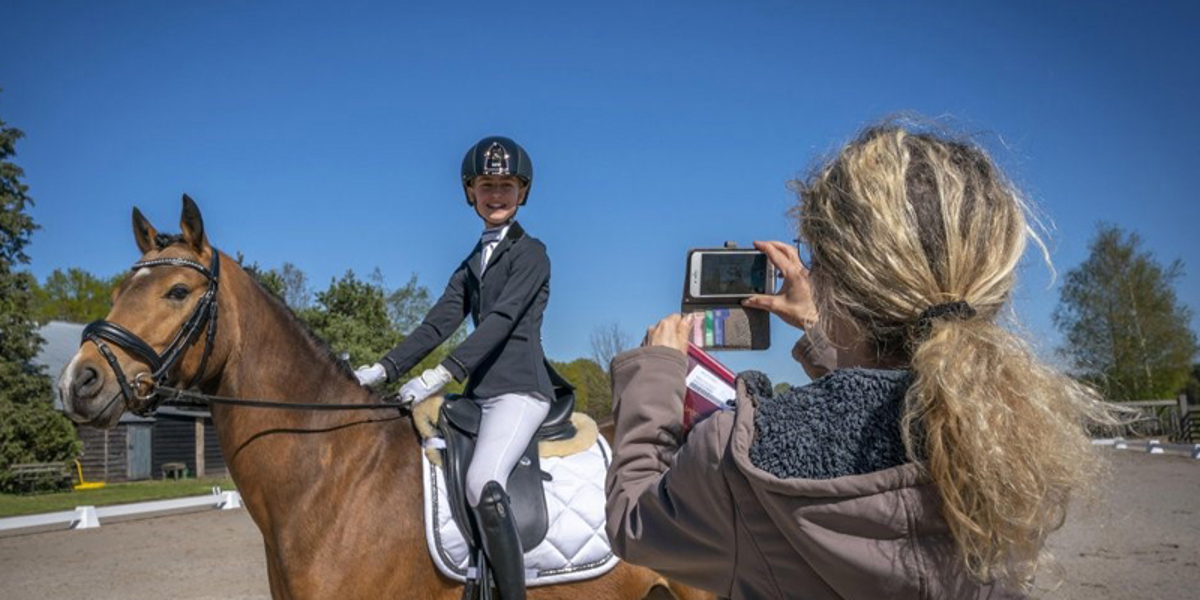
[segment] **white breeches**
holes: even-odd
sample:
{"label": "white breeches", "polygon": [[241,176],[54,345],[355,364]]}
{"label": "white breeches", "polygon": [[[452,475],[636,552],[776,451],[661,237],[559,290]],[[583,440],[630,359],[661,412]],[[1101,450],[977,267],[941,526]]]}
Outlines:
{"label": "white breeches", "polygon": [[482,414],[476,445],[466,476],[466,495],[470,506],[477,506],[484,486],[490,481],[497,481],[505,490],[508,477],[549,412],[549,403],[529,394],[511,393],[492,398],[474,399],[481,406]]}

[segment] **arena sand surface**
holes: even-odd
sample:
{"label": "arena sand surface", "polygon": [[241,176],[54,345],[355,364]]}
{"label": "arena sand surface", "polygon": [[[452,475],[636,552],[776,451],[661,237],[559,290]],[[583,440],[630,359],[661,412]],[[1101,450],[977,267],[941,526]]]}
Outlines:
{"label": "arena sand surface", "polygon": [[[95,530],[57,531],[0,538],[0,597],[10,600],[87,599],[155,600],[166,599],[269,599],[260,536],[245,510],[212,511],[106,524]],[[1050,546],[1064,571],[1062,584],[1054,591],[1040,590],[1037,597],[1059,600],[1200,600],[1200,460],[1105,449],[1114,466],[1114,481],[1094,508],[1076,507],[1063,530],[1052,536]],[[1038,579],[1042,588],[1052,584],[1049,572]]]}

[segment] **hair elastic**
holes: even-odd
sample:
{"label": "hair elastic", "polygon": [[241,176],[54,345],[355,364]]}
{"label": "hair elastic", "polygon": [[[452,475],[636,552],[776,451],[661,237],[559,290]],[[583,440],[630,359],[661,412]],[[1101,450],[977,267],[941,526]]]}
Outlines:
{"label": "hair elastic", "polygon": [[939,319],[952,318],[960,320],[967,320],[976,316],[977,310],[965,301],[956,301],[932,306],[921,313],[916,322],[915,327],[916,337],[923,339],[929,334],[934,320]]}

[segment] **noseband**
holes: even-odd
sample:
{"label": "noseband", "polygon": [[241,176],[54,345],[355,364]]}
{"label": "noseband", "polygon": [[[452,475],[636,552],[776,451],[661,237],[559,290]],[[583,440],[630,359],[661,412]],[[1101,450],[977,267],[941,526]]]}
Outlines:
{"label": "noseband", "polygon": [[[220,258],[216,249],[212,249],[213,254],[210,267],[206,268],[198,262],[180,258],[162,258],[135,263],[130,271],[165,266],[187,267],[202,273],[208,280],[207,289],[170,343],[160,354],[149,343],[120,325],[106,320],[98,320],[87,325],[83,331],[81,343],[93,342],[112,369],[121,388],[120,394],[109,401],[110,406],[118,397],[123,397],[128,410],[140,416],[150,415],[165,400],[158,388],[167,384],[171,371],[196,340],[201,330],[207,325],[205,345],[199,369],[186,387],[194,387],[204,374],[216,334],[218,305],[215,298],[218,290]],[[152,370],[149,375],[141,372],[132,382],[127,378],[116,357],[105,342],[109,342],[147,363]],[[134,399],[146,402],[140,409],[134,409],[132,405]],[[149,391],[144,394],[138,392],[141,386],[149,386]]]}

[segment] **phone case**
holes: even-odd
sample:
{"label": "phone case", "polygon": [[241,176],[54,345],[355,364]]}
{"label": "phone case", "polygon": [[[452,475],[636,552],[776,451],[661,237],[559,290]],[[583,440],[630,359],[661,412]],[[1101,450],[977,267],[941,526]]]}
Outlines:
{"label": "phone case", "polygon": [[736,300],[693,297],[690,292],[689,281],[691,258],[694,252],[721,250],[725,248],[698,248],[689,250],[685,264],[685,275],[683,279],[683,298],[680,309],[683,314],[696,314],[691,341],[701,348],[721,350],[764,350],[770,347],[770,324],[769,313],[763,310],[743,308]]}

